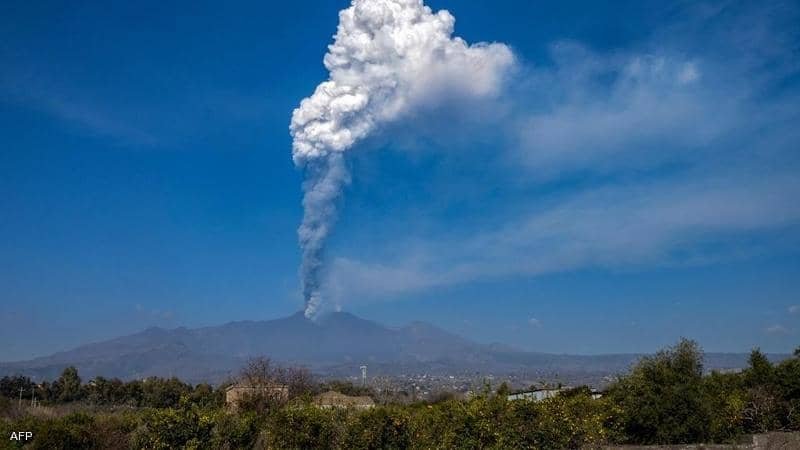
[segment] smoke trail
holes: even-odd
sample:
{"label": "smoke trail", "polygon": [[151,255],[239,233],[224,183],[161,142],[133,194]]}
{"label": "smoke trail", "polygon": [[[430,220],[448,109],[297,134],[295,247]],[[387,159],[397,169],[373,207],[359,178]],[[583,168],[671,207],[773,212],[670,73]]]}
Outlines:
{"label": "smoke trail", "polygon": [[302,255],[301,279],[307,316],[313,316],[321,301],[320,277],[323,264],[323,249],[336,215],[336,202],[349,178],[343,153],[384,124],[399,120],[423,106],[434,106],[450,99],[480,98],[495,95],[500,89],[505,75],[514,62],[513,54],[507,46],[497,43],[468,45],[463,39],[452,36],[455,18],[445,10],[434,13],[419,0],[354,0],[350,7],[340,12],[337,32],[323,62],[329,73],[329,79],[319,84],[311,96],[303,100],[293,112],[290,129],[293,140],[293,159],[296,165],[305,168],[304,199],[304,219],[298,231]]}
{"label": "smoke trail", "polygon": [[302,251],[301,281],[305,305],[305,315],[310,318],[317,310],[321,301],[320,282],[324,244],[332,226],[336,215],[336,200],[341,192],[342,186],[349,182],[349,176],[341,153],[330,153],[327,157],[309,161],[307,168],[303,199],[304,215],[302,223],[298,230],[299,241]]}

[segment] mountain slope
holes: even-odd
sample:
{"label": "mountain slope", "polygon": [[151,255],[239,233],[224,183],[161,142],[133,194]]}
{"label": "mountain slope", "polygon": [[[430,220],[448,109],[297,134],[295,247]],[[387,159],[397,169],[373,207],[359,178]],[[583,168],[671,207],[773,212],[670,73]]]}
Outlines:
{"label": "mountain slope", "polygon": [[[354,374],[360,364],[369,364],[371,373],[413,373],[426,372],[455,373],[462,372],[499,373],[524,372],[568,374],[572,373],[604,375],[622,372],[638,359],[638,355],[613,355],[579,356],[524,352],[498,344],[486,345],[478,344],[423,322],[415,322],[400,328],[390,328],[345,312],[328,314],[317,321],[308,320],[300,313],[274,320],[233,322],[218,326],[193,329],[179,328],[169,330],[153,327],[138,333],[84,346],[32,360],[0,364],[0,374],[21,373],[39,379],[54,379],[66,366],[75,365],[85,379],[100,376],[128,379],[152,376],[176,376],[191,382],[220,382],[238,370],[249,357],[266,356],[283,363],[304,365],[319,373]],[[711,368],[741,367],[745,364],[746,354],[707,354],[706,365]]]}

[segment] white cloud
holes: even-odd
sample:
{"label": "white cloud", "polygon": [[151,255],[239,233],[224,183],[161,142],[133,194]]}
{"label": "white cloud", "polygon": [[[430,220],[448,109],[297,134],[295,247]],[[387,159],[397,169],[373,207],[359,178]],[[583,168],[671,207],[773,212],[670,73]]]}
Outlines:
{"label": "white cloud", "polygon": [[779,334],[783,335],[791,333],[790,332],[790,330],[782,325],[778,324],[774,324],[776,325],[767,326],[769,327],[765,328],[765,332],[769,334]]}
{"label": "white cloud", "polygon": [[529,325],[530,325],[537,328],[541,326],[541,322],[539,319],[531,317],[528,321]]}
{"label": "white cloud", "polygon": [[698,244],[712,242],[739,233],[775,230],[786,226],[800,224],[800,206],[792,200],[800,195],[800,180],[790,174],[774,175],[757,180],[749,179],[745,184],[739,176],[698,181],[681,180],[647,185],[609,187],[576,195],[544,210],[536,210],[493,230],[487,230],[459,239],[443,238],[422,243],[398,242],[398,248],[414,249],[412,253],[401,254],[374,263],[340,257],[333,262],[328,281],[331,296],[345,302],[355,298],[383,298],[438,287],[511,276],[533,276],[585,267],[644,267],[665,264],[707,263],[730,255],[691,250]]}
{"label": "white cloud", "polygon": [[703,84],[698,62],[677,56],[633,53],[621,54],[601,54],[590,51],[576,43],[568,42],[553,46],[555,67],[535,70],[531,96],[543,102],[542,106],[518,119],[515,157],[539,179],[552,179],[565,172],[578,171],[607,172],[624,168],[652,166],[671,160],[695,157],[699,149],[706,153],[710,143],[725,137],[743,121],[754,120],[744,115],[743,92],[732,93],[729,86],[715,86],[712,78]]}
{"label": "white cloud", "polygon": [[800,305],[790,305],[787,310],[791,314],[796,314],[800,313]]}
{"label": "white cloud", "polygon": [[694,63],[690,62],[685,63],[679,72],[677,78],[680,83],[685,84],[690,84],[699,80],[700,78],[700,73]]}

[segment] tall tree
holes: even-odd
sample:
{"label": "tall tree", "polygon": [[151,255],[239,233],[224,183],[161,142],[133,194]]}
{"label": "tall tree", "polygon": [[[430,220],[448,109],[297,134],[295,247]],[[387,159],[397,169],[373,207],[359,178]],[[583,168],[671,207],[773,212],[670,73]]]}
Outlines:
{"label": "tall tree", "polygon": [[73,365],[64,369],[61,375],[54,384],[54,387],[57,392],[58,398],[59,401],[66,402],[77,400],[81,397],[81,379],[78,374],[77,370]]}
{"label": "tall tree", "polygon": [[703,442],[709,435],[710,414],[707,404],[703,402],[702,352],[697,343],[683,338],[677,345],[659,352],[653,356],[644,358],[634,367],[629,375],[621,378],[610,390],[611,397],[621,406],[624,413],[624,428],[629,441],[638,443],[655,444]]}

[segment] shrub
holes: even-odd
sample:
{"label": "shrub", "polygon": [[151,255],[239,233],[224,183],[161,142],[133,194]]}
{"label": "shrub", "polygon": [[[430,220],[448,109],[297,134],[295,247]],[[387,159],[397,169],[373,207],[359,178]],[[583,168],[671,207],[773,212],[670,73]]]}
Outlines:
{"label": "shrub", "polygon": [[615,442],[620,436],[619,411],[609,400],[594,400],[588,395],[576,394],[567,396],[558,396],[538,402],[520,401],[511,402],[510,409],[503,434],[507,447],[524,448],[579,448]]}
{"label": "shrub", "polygon": [[702,352],[694,341],[682,340],[674,347],[658,352],[655,356],[643,358],[633,369],[630,375],[624,377],[610,390],[611,396],[624,412],[624,427],[628,442],[644,444],[661,444],[703,442],[710,437],[710,412],[708,403],[703,399]]}
{"label": "shrub", "polygon": [[343,438],[347,412],[342,410],[320,409],[309,405],[305,406],[287,407],[273,413],[267,425],[267,440],[270,448],[293,449],[334,449],[339,448]]}
{"label": "shrub", "polygon": [[140,421],[138,426],[131,436],[131,445],[136,448],[158,449],[187,448],[198,448],[204,443],[209,441],[214,420],[209,416],[202,416],[192,409],[168,409],[153,409],[144,414]]}
{"label": "shrub", "polygon": [[34,437],[31,448],[36,449],[59,450],[80,449],[90,449],[101,448],[98,438],[100,435],[97,431],[94,418],[84,413],[75,413],[59,419],[49,419],[39,423],[38,427],[34,431]]}
{"label": "shrub", "polygon": [[742,385],[741,378],[738,374],[725,374],[713,373],[709,376],[705,377],[703,382],[704,400],[708,405],[710,413],[709,436],[712,442],[734,442],[736,437],[744,433],[744,415],[746,403],[746,396]]}
{"label": "shrub", "polygon": [[219,411],[214,418],[214,424],[211,433],[210,447],[216,449],[228,449],[253,448],[263,424],[263,420],[257,415],[253,413],[232,414],[226,411]]}
{"label": "shrub", "polygon": [[349,421],[344,447],[351,449],[405,449],[411,447],[410,417],[403,408],[393,407],[381,407],[370,409],[357,414],[353,414],[353,418]]}
{"label": "shrub", "polygon": [[481,396],[464,402],[454,400],[446,401],[432,405],[416,405],[413,415],[413,440],[412,444],[414,448],[488,448],[498,446],[505,441],[500,425],[504,423],[507,403],[503,398],[490,398],[486,396]]}

